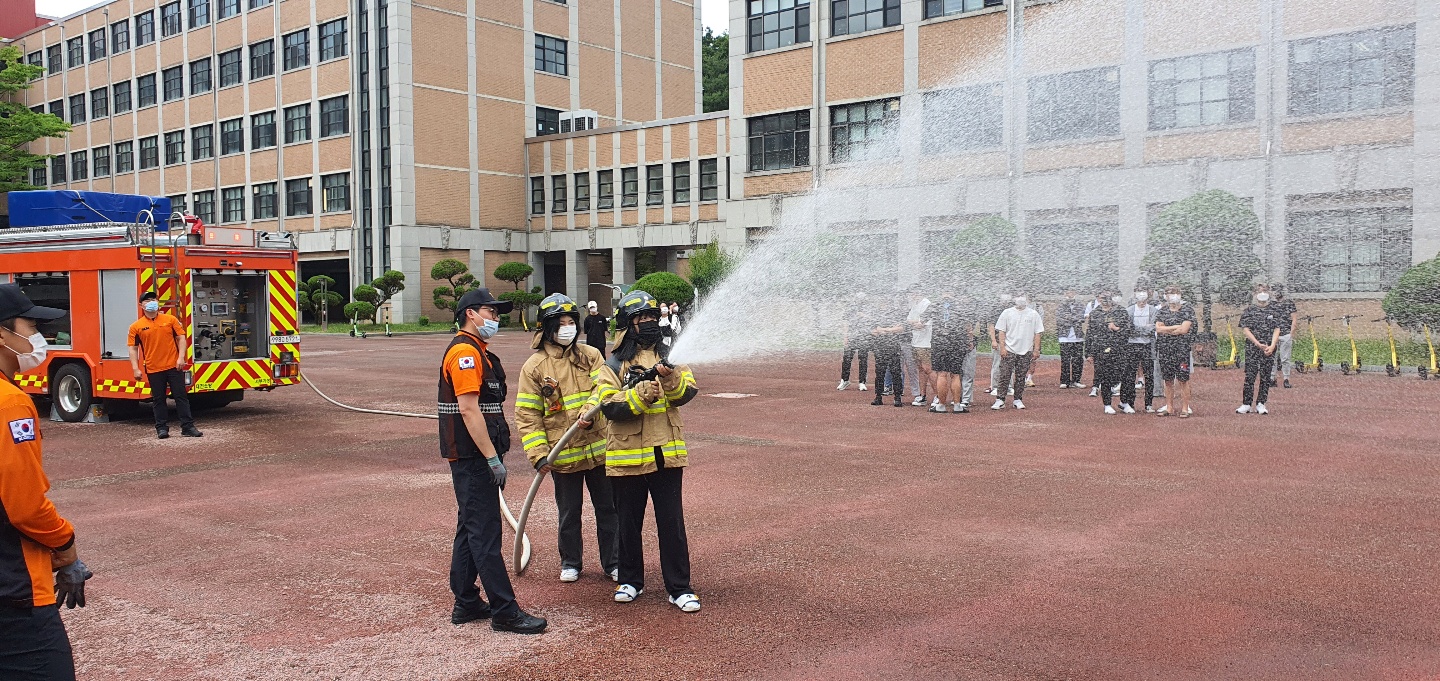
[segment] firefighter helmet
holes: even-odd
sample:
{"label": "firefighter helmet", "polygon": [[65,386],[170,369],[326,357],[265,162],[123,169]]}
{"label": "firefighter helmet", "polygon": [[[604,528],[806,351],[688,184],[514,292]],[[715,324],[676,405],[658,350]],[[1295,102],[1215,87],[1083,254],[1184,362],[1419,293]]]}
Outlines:
{"label": "firefighter helmet", "polygon": [[551,318],[566,314],[576,317],[578,322],[577,304],[565,294],[555,293],[543,299],[539,306],[539,319],[542,323]]}
{"label": "firefighter helmet", "polygon": [[642,290],[637,290],[626,294],[620,300],[617,306],[617,326],[624,328],[628,327],[632,318],[637,314],[646,310],[654,310],[658,317],[659,303],[653,296]]}

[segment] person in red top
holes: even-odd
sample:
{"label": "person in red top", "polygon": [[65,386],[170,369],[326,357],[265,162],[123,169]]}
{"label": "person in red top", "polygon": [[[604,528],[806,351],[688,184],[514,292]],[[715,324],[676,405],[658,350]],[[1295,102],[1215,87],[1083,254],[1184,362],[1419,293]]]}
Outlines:
{"label": "person in red top", "polygon": [[155,292],[146,292],[141,299],[143,316],[130,326],[128,336],[129,356],[135,381],[147,380],[150,386],[154,407],[154,416],[158,440],[169,438],[167,392],[174,398],[182,426],[182,437],[200,437],[204,434],[194,426],[184,375],[187,364],[185,357],[186,334],[182,325],[176,317],[161,311]]}
{"label": "person in red top", "polygon": [[62,310],[35,306],[14,283],[0,285],[0,399],[0,422],[6,425],[0,433],[0,680],[75,680],[72,650],[58,608],[57,599],[71,608],[85,605],[84,582],[92,575],[76,555],[74,527],[58,513],[46,495],[50,485],[42,467],[40,421],[32,399],[10,381],[17,372],[33,370],[45,361],[46,343],[35,322],[57,319],[67,314]]}

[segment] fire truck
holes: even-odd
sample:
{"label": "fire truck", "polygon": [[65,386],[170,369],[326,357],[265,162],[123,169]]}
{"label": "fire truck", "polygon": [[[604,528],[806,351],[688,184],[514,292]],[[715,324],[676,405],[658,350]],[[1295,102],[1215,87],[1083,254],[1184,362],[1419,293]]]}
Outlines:
{"label": "fire truck", "polygon": [[0,229],[0,281],[17,283],[36,304],[68,310],[70,315],[39,327],[50,346],[45,364],[13,377],[22,391],[49,397],[53,418],[69,422],[104,420],[107,402],[150,400],[149,383],[135,380],[129,358],[128,329],[141,316],[139,297],[154,291],[164,311],[176,316],[188,332],[185,349],[191,398],[200,407],[219,406],[243,399],[246,390],[266,391],[299,382],[300,343],[296,283],[297,249],[290,235],[241,228],[208,226],[192,216],[171,212],[168,198],[75,191],[10,192],[10,229]]}

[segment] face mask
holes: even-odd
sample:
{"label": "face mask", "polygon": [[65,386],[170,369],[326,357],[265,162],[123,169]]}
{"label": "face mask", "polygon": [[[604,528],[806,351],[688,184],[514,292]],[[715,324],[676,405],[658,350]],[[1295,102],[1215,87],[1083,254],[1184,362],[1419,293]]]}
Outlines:
{"label": "face mask", "polygon": [[145,302],[143,306],[144,311],[148,313],[153,313],[158,312],[160,306],[158,302],[154,300],[150,300]]}
{"label": "face mask", "polygon": [[1255,295],[1255,300],[1260,303],[1264,303],[1268,302],[1270,298],[1268,293],[1262,292]]}
{"label": "face mask", "polygon": [[562,345],[569,345],[577,337],[577,326],[569,325],[571,326],[562,326],[557,329],[555,335],[558,342]]}
{"label": "face mask", "polygon": [[1111,301],[1115,304],[1123,304],[1123,296],[1116,295],[1111,298]]}
{"label": "face mask", "polygon": [[1148,297],[1148,293],[1144,291],[1135,291],[1135,299],[1140,302],[1144,302]]}
{"label": "face mask", "polygon": [[18,367],[18,372],[27,372],[40,366],[45,361],[47,353],[47,343],[43,335],[38,332],[26,338],[33,348],[30,352],[22,354],[6,346],[9,350],[17,355]]}
{"label": "face mask", "polygon": [[481,339],[488,339],[494,336],[498,332],[499,326],[498,321],[486,319],[481,321],[477,328],[477,333]]}
{"label": "face mask", "polygon": [[1169,303],[1173,304],[1177,304],[1181,302],[1181,296],[1178,294],[1167,294],[1166,299]]}
{"label": "face mask", "polygon": [[663,332],[657,321],[651,320],[647,320],[639,322],[636,331],[636,338],[640,345],[645,346],[650,346],[655,344],[661,339]]}
{"label": "face mask", "polygon": [[1024,309],[1028,305],[1028,301],[1025,296],[1015,297],[1014,301],[1015,307],[1019,309]]}
{"label": "face mask", "polygon": [[671,308],[671,315],[674,316],[678,316],[679,312],[678,308]]}

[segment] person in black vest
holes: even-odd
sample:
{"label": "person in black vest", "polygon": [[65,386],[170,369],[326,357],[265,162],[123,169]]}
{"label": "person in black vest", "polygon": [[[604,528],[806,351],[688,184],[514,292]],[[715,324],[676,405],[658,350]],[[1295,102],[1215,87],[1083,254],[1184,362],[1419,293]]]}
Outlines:
{"label": "person in black vest", "polygon": [[[530,615],[518,607],[501,551],[501,516],[499,492],[505,485],[507,473],[502,457],[510,446],[510,433],[502,409],[507,391],[504,372],[496,355],[488,351],[486,343],[498,329],[498,317],[511,311],[513,303],[496,300],[485,287],[466,292],[457,303],[455,321],[461,328],[447,349],[441,368],[437,402],[441,456],[449,461],[458,507],[458,517],[449,579],[455,599],[451,620],[455,625],[490,617],[493,630],[529,634],[543,633],[547,620]],[[481,600],[475,584],[477,576],[486,593],[489,603]]]}
{"label": "person in black vest", "polygon": [[598,304],[594,301],[589,301],[587,306],[588,314],[583,323],[583,330],[585,334],[585,343],[590,346],[600,351],[602,359],[606,357],[606,348],[609,329],[609,319],[598,312]]}

